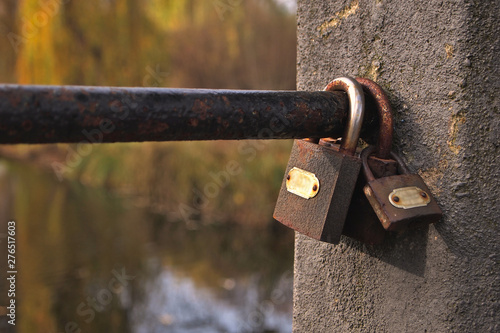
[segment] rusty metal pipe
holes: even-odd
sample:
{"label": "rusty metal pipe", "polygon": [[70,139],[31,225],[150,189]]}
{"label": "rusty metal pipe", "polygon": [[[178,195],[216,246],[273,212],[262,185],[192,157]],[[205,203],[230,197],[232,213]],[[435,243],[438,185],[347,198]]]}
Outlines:
{"label": "rusty metal pipe", "polygon": [[[19,143],[130,142],[153,141],[266,139],[286,139],[310,137],[337,137],[342,135],[347,116],[348,106],[344,92],[258,91],[186,89],[89,87],[79,86],[40,86],[0,85],[0,144]],[[365,124],[373,123],[374,112],[365,119]],[[368,132],[373,134],[375,127],[370,126]]]}

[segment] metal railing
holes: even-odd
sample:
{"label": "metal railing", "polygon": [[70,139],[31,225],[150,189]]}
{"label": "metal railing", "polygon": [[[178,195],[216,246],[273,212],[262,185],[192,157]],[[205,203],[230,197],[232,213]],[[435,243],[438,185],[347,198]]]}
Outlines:
{"label": "metal railing", "polygon": [[[286,139],[312,137],[341,137],[347,119],[348,104],[345,93],[337,91],[304,92],[300,91],[259,91],[149,88],[129,88],[64,86],[0,85],[0,144],[26,143],[125,142],[158,141],[264,139]],[[371,102],[367,98],[367,114],[364,121],[364,133],[373,134],[377,117]]]}

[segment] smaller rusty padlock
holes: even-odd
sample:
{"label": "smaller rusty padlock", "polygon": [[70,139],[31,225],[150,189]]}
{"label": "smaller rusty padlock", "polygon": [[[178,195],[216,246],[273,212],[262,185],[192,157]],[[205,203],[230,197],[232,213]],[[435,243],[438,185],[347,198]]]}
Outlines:
{"label": "smaller rusty padlock", "polygon": [[361,157],[363,164],[363,171],[366,177],[368,183],[363,190],[374,211],[385,229],[391,231],[401,231],[409,227],[415,227],[437,222],[442,216],[442,212],[422,178],[416,174],[411,174],[407,167],[397,153],[391,152],[391,157],[397,161],[401,174],[375,179],[367,163],[368,156],[374,153],[376,149],[373,145],[363,150]]}
{"label": "smaller rusty padlock", "polygon": [[361,167],[361,159],[355,153],[364,114],[364,97],[362,88],[358,82],[353,79],[344,77],[334,80],[326,87],[326,91],[342,90],[347,92],[350,106],[350,114],[340,149],[336,150],[318,144],[316,140],[295,140],[280,191],[273,216],[276,220],[293,229],[312,238],[326,242],[337,244],[340,240],[351,197],[354,190]]}

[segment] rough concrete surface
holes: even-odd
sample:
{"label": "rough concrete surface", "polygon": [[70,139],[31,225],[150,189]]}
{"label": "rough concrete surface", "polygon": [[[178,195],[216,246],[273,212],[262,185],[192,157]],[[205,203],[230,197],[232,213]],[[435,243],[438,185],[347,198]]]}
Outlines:
{"label": "rough concrete surface", "polygon": [[394,110],[395,122],[394,149],[401,153],[411,169],[421,175],[434,193],[445,215],[442,221],[426,229],[390,236],[381,246],[367,246],[344,237],[339,245],[331,245],[296,234],[294,296],[294,332],[500,332],[500,310],[499,161],[500,125],[499,108],[500,86],[500,1],[442,0],[343,0],[309,1],[298,0],[298,90],[321,90],[329,80],[342,75],[362,76],[374,79],[388,92]]}

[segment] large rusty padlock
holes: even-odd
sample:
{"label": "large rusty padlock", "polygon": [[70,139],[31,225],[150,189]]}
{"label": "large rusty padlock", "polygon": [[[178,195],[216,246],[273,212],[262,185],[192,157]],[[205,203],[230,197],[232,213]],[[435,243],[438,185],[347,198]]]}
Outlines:
{"label": "large rusty padlock", "polygon": [[[390,154],[392,146],[393,126],[393,121],[391,105],[386,95],[381,87],[371,80],[364,78],[355,78],[361,84],[365,94],[366,104],[375,105],[379,116],[379,128],[376,153],[368,157],[368,164],[376,177],[384,177],[397,174],[397,161],[390,159]],[[343,231],[343,234],[350,237],[368,244],[381,244],[387,232],[382,226],[378,218],[363,192],[363,188],[366,184],[366,179],[363,173],[360,173],[358,179],[350,204]],[[331,138],[325,138],[320,140],[320,144],[339,150],[340,146],[337,141]],[[359,156],[362,150],[358,148],[355,153]]]}
{"label": "large rusty padlock", "polygon": [[368,182],[364,189],[365,194],[384,228],[390,231],[400,231],[405,229],[410,226],[414,227],[428,224],[436,222],[442,217],[442,212],[422,178],[416,174],[411,174],[401,158],[395,153],[391,151],[391,157],[398,162],[401,174],[392,176],[375,179],[373,174],[368,165],[368,157],[375,152],[375,146],[370,146],[363,150],[361,157],[363,164],[363,171]]}
{"label": "large rusty padlock", "polygon": [[336,244],[340,239],[352,194],[361,168],[361,160],[355,154],[364,115],[364,97],[362,88],[358,82],[353,79],[344,77],[333,81],[324,89],[329,91],[342,90],[347,92],[350,106],[350,110],[348,122],[339,151],[308,140],[295,140],[282,184],[273,216],[276,220],[289,227],[314,239]]}

